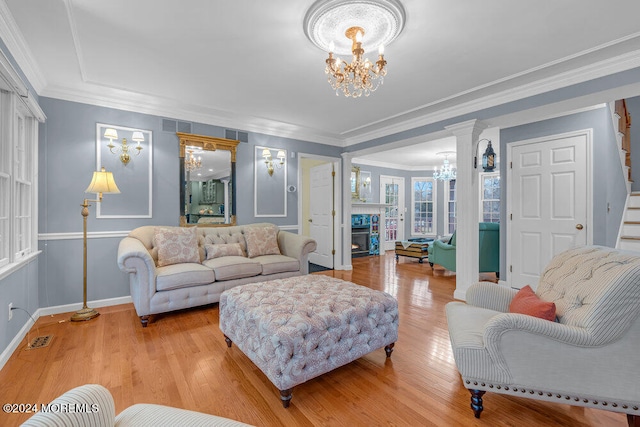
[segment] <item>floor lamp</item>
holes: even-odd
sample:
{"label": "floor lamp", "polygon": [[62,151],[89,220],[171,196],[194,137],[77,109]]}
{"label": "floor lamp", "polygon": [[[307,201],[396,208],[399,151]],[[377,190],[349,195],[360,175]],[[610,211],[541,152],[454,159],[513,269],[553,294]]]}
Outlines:
{"label": "floor lamp", "polygon": [[84,199],[81,213],[83,217],[83,308],[71,316],[71,321],[84,321],[92,319],[100,315],[96,310],[92,309],[87,306],[87,218],[89,214],[89,202],[94,202],[99,203],[102,201],[103,193],[121,193],[114,180],[112,172],[106,172],[103,166],[100,171],[94,171],[92,181],[84,193],[98,193],[98,199],[94,200]]}

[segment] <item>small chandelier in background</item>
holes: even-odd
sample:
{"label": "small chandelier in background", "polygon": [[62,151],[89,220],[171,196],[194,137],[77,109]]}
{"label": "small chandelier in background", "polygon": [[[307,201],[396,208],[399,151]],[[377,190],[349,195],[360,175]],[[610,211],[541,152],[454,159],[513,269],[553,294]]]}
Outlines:
{"label": "small chandelier in background", "polygon": [[[112,153],[117,155],[118,153],[121,161],[124,165],[128,164],[131,159],[129,152],[130,147],[128,146],[126,138],[122,138],[122,142],[120,146],[116,146],[112,143],[114,139],[118,139],[118,135],[116,129],[111,128],[107,128],[103,136],[111,142],[107,145]],[[142,132],[138,131],[134,131],[131,138],[132,141],[137,142],[137,145],[134,147],[136,151],[136,156],[139,155],[143,148],[140,143],[144,141],[144,136]]]}
{"label": "small chandelier in background", "polygon": [[184,161],[186,171],[187,171],[191,172],[201,168],[202,167],[202,163],[201,156],[195,157],[192,150],[187,149],[188,154],[185,158],[185,163]]}
{"label": "small chandelier in background", "polygon": [[274,164],[271,152],[268,148],[264,148],[262,153],[262,157],[264,158],[266,168],[269,175],[272,176],[274,172],[274,166],[278,168],[282,168],[285,162],[286,155],[284,150],[278,150],[277,155],[278,163]]}
{"label": "small chandelier in background", "polygon": [[451,165],[448,160],[448,156],[456,153],[451,151],[442,152],[436,153],[436,155],[441,155],[445,157],[443,161],[443,165],[439,170],[437,167],[433,174],[434,179],[437,179],[443,181],[448,181],[456,179],[456,169],[451,167]]}
{"label": "small chandelier in background", "polygon": [[[405,11],[398,0],[318,0],[307,11],[304,22],[304,31],[308,38],[318,47],[329,54],[325,69],[331,87],[336,91],[336,96],[341,93],[347,97],[357,98],[363,95],[368,96],[381,85],[387,72],[384,56],[384,46],[388,46],[402,31],[405,20]],[[364,57],[363,39],[366,28],[366,46],[379,46],[378,58],[375,63]],[[337,55],[352,55],[351,63],[341,59]]]}

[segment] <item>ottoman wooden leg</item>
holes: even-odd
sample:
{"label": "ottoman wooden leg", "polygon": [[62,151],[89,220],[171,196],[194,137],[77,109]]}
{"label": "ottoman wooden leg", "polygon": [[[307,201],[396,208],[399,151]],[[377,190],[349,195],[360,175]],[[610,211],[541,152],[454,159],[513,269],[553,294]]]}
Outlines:
{"label": "ottoman wooden leg", "polygon": [[290,401],[292,397],[292,389],[288,389],[284,390],[280,390],[280,393],[282,404],[284,408],[288,408],[290,404]]}
{"label": "ottoman wooden leg", "polygon": [[225,335],[224,334],[225,341],[227,345],[229,348],[232,347],[232,340]]}
{"label": "ottoman wooden leg", "polygon": [[394,348],[395,343],[392,343],[384,347],[386,354],[387,358],[390,357],[393,351],[393,346]]}

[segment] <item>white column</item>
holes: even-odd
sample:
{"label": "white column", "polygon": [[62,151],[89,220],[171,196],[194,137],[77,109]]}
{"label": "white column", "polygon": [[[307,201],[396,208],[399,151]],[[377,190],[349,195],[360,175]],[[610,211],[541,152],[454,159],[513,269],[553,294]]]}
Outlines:
{"label": "white column", "polygon": [[351,211],[352,204],[350,182],[352,163],[352,155],[349,153],[342,153],[343,162],[342,163],[342,202],[343,200],[342,237],[343,248],[342,255],[342,265],[345,270],[352,270],[351,257]]}
{"label": "white column", "polygon": [[226,179],[222,179],[221,181],[224,185],[224,223],[229,225],[230,221],[230,215],[229,210],[230,212],[229,197],[229,180],[227,177]]}
{"label": "white column", "polygon": [[457,170],[456,187],[456,287],[453,298],[466,300],[466,291],[472,284],[477,282],[479,277],[479,195],[478,170],[473,168],[473,162],[475,154],[475,146],[480,134],[487,126],[483,123],[476,120],[469,121],[445,127],[456,137],[456,166]]}

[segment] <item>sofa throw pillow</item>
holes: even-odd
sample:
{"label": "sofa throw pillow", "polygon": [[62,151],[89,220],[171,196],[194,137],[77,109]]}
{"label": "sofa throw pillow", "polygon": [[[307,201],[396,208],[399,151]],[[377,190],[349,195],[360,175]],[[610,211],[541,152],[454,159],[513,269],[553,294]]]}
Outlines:
{"label": "sofa throw pillow", "polygon": [[158,266],[163,266],[181,263],[200,263],[200,259],[197,234],[197,227],[156,227],[154,236],[158,252]]}
{"label": "sofa throw pillow", "polygon": [[551,321],[554,321],[556,316],[556,308],[555,303],[541,300],[535,293],[529,285],[527,285],[519,290],[511,301],[509,308],[509,313],[518,313],[533,316]]}
{"label": "sofa throw pillow", "polygon": [[240,243],[231,243],[227,244],[205,244],[206,256],[207,260],[225,256],[244,256],[241,244]]}
{"label": "sofa throw pillow", "polygon": [[245,235],[247,253],[249,258],[265,255],[280,255],[281,253],[278,246],[277,237],[278,229],[274,226],[254,226],[244,228],[244,237]]}

